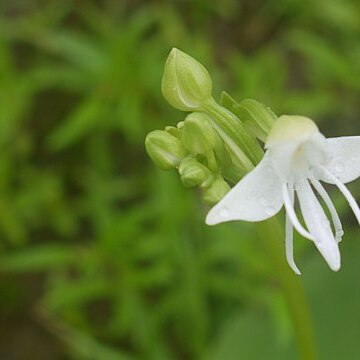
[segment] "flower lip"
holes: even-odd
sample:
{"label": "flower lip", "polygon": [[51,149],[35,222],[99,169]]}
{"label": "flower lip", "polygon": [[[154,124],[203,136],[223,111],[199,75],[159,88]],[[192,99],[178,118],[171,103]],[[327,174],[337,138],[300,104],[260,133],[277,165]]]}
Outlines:
{"label": "flower lip", "polygon": [[275,122],[268,136],[265,146],[268,149],[276,146],[283,145],[287,143],[301,143],[307,141],[317,133],[319,133],[318,127],[316,125],[312,120],[306,117],[302,116],[294,115],[281,115]]}

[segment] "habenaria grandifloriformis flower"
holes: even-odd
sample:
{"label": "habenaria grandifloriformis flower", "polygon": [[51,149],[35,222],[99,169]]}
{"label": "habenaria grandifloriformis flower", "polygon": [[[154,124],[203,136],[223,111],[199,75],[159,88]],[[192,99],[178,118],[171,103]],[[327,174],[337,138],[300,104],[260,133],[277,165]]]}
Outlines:
{"label": "habenaria grandifloriformis flower", "polygon": [[[235,220],[242,220],[254,222],[265,220],[277,214],[284,204],[286,212],[286,256],[289,264],[296,274],[301,274],[293,259],[293,227],[303,236],[312,240],[332,270],[337,271],[341,264],[338,244],[341,240],[343,233],[342,226],[336,210],[328,194],[320,182],[324,182],[336,185],[348,202],[360,224],[360,210],[352,195],[344,184],[354,180],[360,176],[360,136],[352,137],[325,138],[319,131],[314,122],[307,117],[283,115],[276,120],[268,136],[265,146],[266,152],[260,163],[227,193],[223,199],[211,209],[206,218],[206,223],[210,225]],[[302,225],[296,214],[294,208],[295,194],[297,199],[306,228]],[[331,216],[332,226],[318,198],[322,199]]]}

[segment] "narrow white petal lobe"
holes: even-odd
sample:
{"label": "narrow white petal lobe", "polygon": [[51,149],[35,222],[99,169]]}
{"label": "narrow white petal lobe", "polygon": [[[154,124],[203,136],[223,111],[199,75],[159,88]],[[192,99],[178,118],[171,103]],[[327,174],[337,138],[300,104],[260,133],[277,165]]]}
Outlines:
{"label": "narrow white petal lobe", "polygon": [[335,239],[330,226],[330,223],[325,214],[325,213],[315,195],[306,179],[298,181],[296,185],[297,186],[296,190],[299,198],[300,206],[304,220],[310,232],[315,239],[314,241],[316,246],[332,270],[337,271],[340,267],[340,254],[338,244]]}
{"label": "narrow white petal lobe", "polygon": [[318,193],[324,201],[330,212],[333,222],[335,230],[335,240],[339,243],[341,240],[344,233],[342,226],[341,221],[338,215],[335,207],[325,189],[321,184],[319,181],[314,178],[311,178],[311,182],[314,187]]}
{"label": "narrow white petal lobe", "polygon": [[[294,260],[293,251],[293,225],[289,216],[287,212],[286,217],[285,233],[286,237],[285,243],[286,253],[286,258],[289,265],[292,269],[297,275],[301,275],[301,273],[296,264]],[[289,189],[291,206],[293,206],[294,200],[294,189],[292,183],[291,185],[291,189]]]}

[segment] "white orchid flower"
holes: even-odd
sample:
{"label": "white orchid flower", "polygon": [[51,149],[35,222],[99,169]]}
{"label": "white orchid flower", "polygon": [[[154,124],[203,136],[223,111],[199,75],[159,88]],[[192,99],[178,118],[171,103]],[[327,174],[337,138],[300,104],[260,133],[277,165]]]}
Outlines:
{"label": "white orchid flower", "polygon": [[[354,137],[325,138],[319,131],[314,122],[306,117],[282,115],[274,124],[267,139],[265,146],[267,150],[261,162],[234,187],[227,194],[218,204],[211,209],[206,218],[206,223],[210,225],[233,220],[242,220],[254,222],[267,219],[279,212],[284,204],[286,211],[286,257],[289,264],[296,274],[301,274],[293,259],[293,226],[303,236],[313,241],[320,252],[332,270],[337,271],[340,267],[340,254],[338,244],[341,240],[343,233],[341,222],[334,206],[329,196],[320,181],[336,185],[345,197],[360,224],[360,210],[354,198],[344,184],[354,180],[360,176],[360,136]],[[299,220],[294,209],[294,196],[296,192],[303,219],[307,228],[306,230]],[[332,219],[333,229],[315,193],[314,188],[328,209]]]}

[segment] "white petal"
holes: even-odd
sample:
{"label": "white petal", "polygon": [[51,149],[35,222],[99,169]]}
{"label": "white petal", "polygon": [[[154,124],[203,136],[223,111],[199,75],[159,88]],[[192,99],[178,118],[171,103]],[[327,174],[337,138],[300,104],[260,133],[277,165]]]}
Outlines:
{"label": "white petal", "polygon": [[293,156],[297,149],[299,144],[294,142],[294,143],[285,144],[274,148],[269,149],[267,152],[271,158],[274,169],[278,175],[282,183],[287,182],[292,173],[291,169],[293,165]]}
{"label": "white petal", "polygon": [[[290,219],[288,214],[286,214],[286,224],[285,228],[286,232],[286,239],[285,243],[286,253],[286,258],[289,265],[292,269],[297,275],[301,275],[301,273],[296,264],[294,260],[293,253],[293,225]],[[293,206],[294,198],[294,190],[292,184],[290,190],[289,188],[291,205]]]}
{"label": "white petal", "polygon": [[207,216],[206,221],[207,225],[212,225],[223,222],[234,220],[261,221],[271,217],[277,213],[281,208],[283,204],[281,193],[281,183],[276,173],[273,168],[271,158],[268,151],[261,162],[257,165],[255,169],[248,174],[236,185],[232,188],[220,202],[211,209]]}
{"label": "white petal", "polygon": [[[293,201],[290,196],[289,190],[288,186],[285,182],[282,186],[282,194],[286,211],[286,214],[292,224],[299,233],[306,238],[307,238],[314,241],[315,239],[301,224],[297,217],[295,210],[294,211]],[[291,188],[293,188],[293,185],[291,185]]]}
{"label": "white petal", "polygon": [[[355,137],[342,137],[326,139],[326,143],[325,145],[328,158],[328,162],[323,165],[328,171],[336,176],[343,184],[354,180],[360,176],[360,135]],[[322,180],[332,184],[335,183],[320,170],[318,177]]]}
{"label": "white petal", "polygon": [[330,212],[333,222],[335,230],[335,241],[340,242],[344,233],[343,231],[341,222],[335,207],[330,197],[323,186],[322,185],[319,181],[312,177],[310,179],[312,184],[318,193],[324,201]]}
{"label": "white petal", "polygon": [[325,158],[326,158],[324,149],[325,137],[317,131],[305,142],[293,141],[295,142],[287,143],[274,147],[268,150],[271,154],[274,166],[281,179],[286,182],[293,177],[308,171],[309,166],[313,160],[316,165],[323,163]]}
{"label": "white petal", "polygon": [[340,267],[340,254],[338,246],[331,229],[330,224],[321,206],[309,184],[306,180],[301,180],[296,183],[297,189],[296,189],[298,196],[301,210],[306,224],[310,232],[315,237],[315,244],[322,255],[325,259],[332,270],[337,271]]}
{"label": "white petal", "polygon": [[350,192],[347,188],[339,179],[326,169],[322,168],[324,173],[338,188],[342,193],[348,202],[360,226],[360,210],[358,205],[356,201]]}

